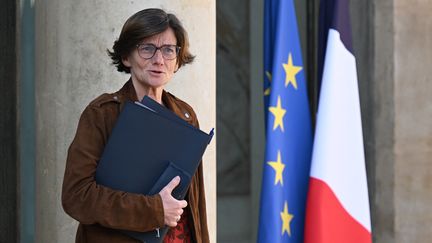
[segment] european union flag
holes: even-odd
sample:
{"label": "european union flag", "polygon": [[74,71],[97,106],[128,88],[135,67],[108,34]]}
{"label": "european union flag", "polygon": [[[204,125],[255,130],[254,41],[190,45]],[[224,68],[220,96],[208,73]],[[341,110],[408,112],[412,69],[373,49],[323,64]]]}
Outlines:
{"label": "european union flag", "polygon": [[312,143],[312,133],[306,83],[302,61],[294,4],[292,0],[266,0],[265,5],[264,45],[265,57],[264,98],[266,114],[266,151],[263,172],[258,239],[260,243],[297,242],[303,242],[303,235],[306,198],[308,186]]}

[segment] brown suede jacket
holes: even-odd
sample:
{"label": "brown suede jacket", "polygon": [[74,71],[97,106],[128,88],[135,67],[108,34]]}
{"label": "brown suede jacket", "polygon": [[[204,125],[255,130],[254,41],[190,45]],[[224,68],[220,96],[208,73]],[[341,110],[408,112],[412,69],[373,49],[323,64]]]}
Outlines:
{"label": "brown suede jacket", "polygon": [[[113,229],[117,229],[137,231],[149,231],[164,225],[164,215],[162,201],[160,195],[148,196],[114,190],[97,184],[94,178],[96,168],[102,152],[118,116],[125,101],[136,101],[137,97],[132,82],[128,81],[120,90],[112,94],[104,94],[97,98],[88,105],[81,115],[75,137],[69,148],[62,190],[62,203],[64,211],[79,222],[76,238],[76,242],[104,243],[109,242],[137,242],[137,241]],[[203,178],[203,171],[201,163],[191,182],[187,197],[188,206],[186,210],[189,214],[192,237],[196,243],[209,243],[206,213],[206,207]],[[196,116],[192,108],[187,104],[164,90],[162,97],[164,104],[173,112],[194,126],[199,127]]]}

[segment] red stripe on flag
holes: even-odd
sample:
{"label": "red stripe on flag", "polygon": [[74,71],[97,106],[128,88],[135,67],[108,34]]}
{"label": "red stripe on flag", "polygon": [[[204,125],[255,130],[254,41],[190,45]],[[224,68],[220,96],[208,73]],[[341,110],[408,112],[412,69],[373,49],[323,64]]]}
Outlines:
{"label": "red stripe on flag", "polygon": [[372,241],[370,232],[347,212],[329,186],[324,181],[314,178],[310,178],[309,190],[308,195],[306,211],[305,239],[304,243],[371,243]]}

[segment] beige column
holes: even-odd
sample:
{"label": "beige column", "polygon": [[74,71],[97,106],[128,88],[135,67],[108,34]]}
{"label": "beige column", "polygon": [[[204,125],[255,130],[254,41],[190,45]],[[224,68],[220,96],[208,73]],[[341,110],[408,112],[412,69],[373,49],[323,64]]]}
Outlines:
{"label": "beige column", "polygon": [[[36,39],[36,152],[36,242],[50,243],[63,242],[74,242],[77,222],[65,214],[61,206],[60,196],[67,149],[74,135],[79,117],[84,107],[94,98],[104,92],[112,92],[118,90],[129,77],[118,73],[111,64],[105,50],[112,47],[113,42],[118,36],[125,20],[134,13],[144,8],[157,7],[176,14],[180,18],[189,34],[192,52],[197,56],[195,63],[180,70],[168,86],[167,89],[193,106],[199,118],[201,127],[204,131],[208,131],[216,125],[215,110],[215,45],[216,41],[215,30],[215,0],[173,1],[166,0],[128,1],[103,0],[55,1],[35,1],[36,21],[35,25]],[[213,140],[204,157],[204,167],[208,217],[211,242],[216,242],[216,175],[215,140]]]}
{"label": "beige column", "polygon": [[412,1],[394,0],[395,48],[395,87],[394,91],[395,109],[395,145],[394,149],[395,155],[395,222],[396,242],[400,243],[405,242],[417,243],[430,241],[432,234],[431,226],[432,222],[432,111],[432,84],[431,80],[432,74],[432,17],[430,13],[432,9],[432,2],[418,0]]}

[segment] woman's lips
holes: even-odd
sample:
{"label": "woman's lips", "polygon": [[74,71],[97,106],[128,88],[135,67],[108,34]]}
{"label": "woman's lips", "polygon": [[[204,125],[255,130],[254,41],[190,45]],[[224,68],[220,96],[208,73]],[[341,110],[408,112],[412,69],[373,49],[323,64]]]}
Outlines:
{"label": "woman's lips", "polygon": [[150,70],[149,73],[151,76],[159,78],[159,77],[163,77],[161,76],[165,73],[164,72],[156,70]]}

